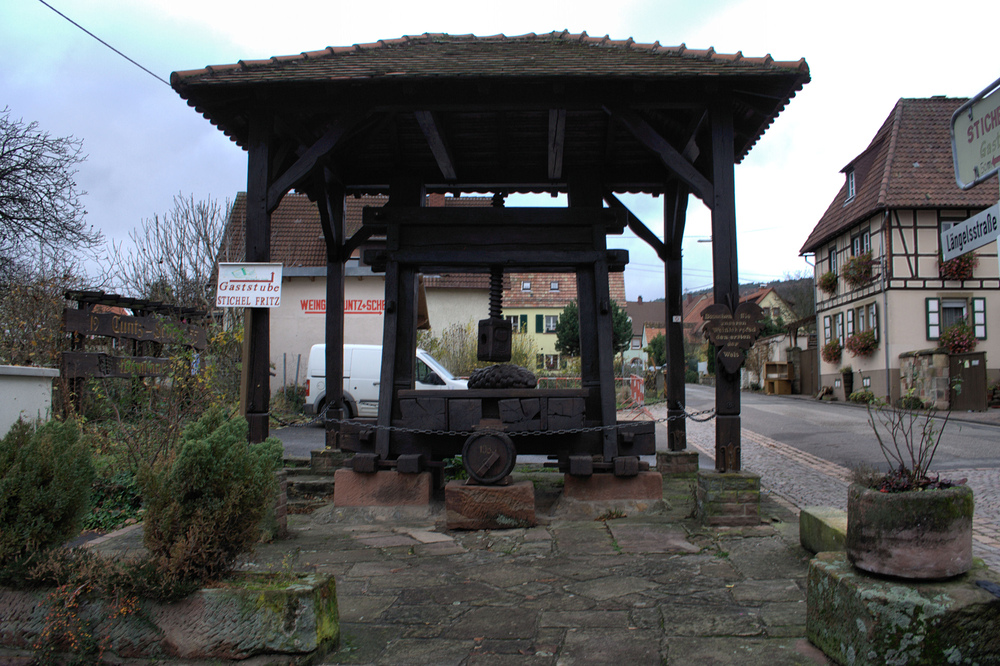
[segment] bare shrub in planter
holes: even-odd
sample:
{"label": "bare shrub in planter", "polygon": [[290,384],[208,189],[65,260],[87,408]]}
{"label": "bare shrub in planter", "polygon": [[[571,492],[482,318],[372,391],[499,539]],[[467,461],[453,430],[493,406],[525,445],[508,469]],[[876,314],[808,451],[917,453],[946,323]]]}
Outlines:
{"label": "bare shrub in planter", "polygon": [[954,483],[928,473],[948,419],[947,414],[939,429],[933,411],[923,412],[879,404],[868,408],[869,422],[876,436],[882,453],[890,467],[890,472],[872,477],[866,486],[854,482],[848,490],[848,526],[845,546],[849,560],[858,568],[875,573],[911,578],[941,578],[967,572],[972,566],[972,518],[974,503],[971,489],[964,485],[964,480]]}

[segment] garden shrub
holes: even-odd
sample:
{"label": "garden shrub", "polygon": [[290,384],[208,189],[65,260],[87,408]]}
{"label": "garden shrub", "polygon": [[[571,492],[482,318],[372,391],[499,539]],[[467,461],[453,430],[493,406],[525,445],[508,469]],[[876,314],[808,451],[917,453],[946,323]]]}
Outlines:
{"label": "garden shrub", "polygon": [[870,390],[864,389],[852,393],[848,396],[848,400],[853,403],[862,404],[875,404],[877,401],[876,395]]}
{"label": "garden shrub", "polygon": [[140,479],[146,504],[144,542],[158,566],[169,576],[180,580],[207,581],[219,578],[231,569],[239,555],[250,550],[260,537],[261,523],[274,499],[278,487],[274,472],[281,465],[283,447],[279,440],[272,438],[258,444],[247,444],[248,425],[243,417],[227,419],[222,409],[217,407],[209,410],[196,422],[188,426],[183,433],[179,450],[173,458],[155,470],[145,470]]}
{"label": "garden shrub", "polygon": [[89,449],[75,421],[51,421],[37,428],[20,419],[0,442],[0,567],[4,568],[26,561],[36,554],[64,543],[79,533],[81,523],[89,508],[90,488],[95,474]]}

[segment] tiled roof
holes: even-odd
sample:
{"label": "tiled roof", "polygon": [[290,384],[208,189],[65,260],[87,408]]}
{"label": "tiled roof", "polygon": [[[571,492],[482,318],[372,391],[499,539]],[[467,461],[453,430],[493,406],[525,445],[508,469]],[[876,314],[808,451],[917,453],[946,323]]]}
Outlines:
{"label": "tiled roof", "polygon": [[[504,275],[509,279],[509,285],[505,286],[503,301],[504,308],[562,308],[577,298],[576,274],[570,273],[522,272],[516,273],[512,272]],[[611,272],[609,276],[611,299],[624,307],[625,301],[624,274],[620,272]],[[531,291],[522,291],[522,285],[525,281],[531,284]],[[558,283],[558,290],[554,291],[550,288],[553,282]]]}
{"label": "tiled roof", "polygon": [[664,301],[638,301],[636,302],[626,302],[626,308],[627,312],[632,321],[632,325],[633,335],[639,335],[645,325],[664,326],[666,311],[666,305]]}
{"label": "tiled roof", "polygon": [[422,275],[423,283],[425,288],[458,289],[477,289],[488,290],[490,285],[490,275],[481,273],[456,273],[456,274]]}
{"label": "tiled roof", "polygon": [[711,48],[704,50],[688,49],[685,44],[670,46],[598,37],[561,31],[543,34],[478,36],[472,35],[426,34],[300,53],[171,73],[171,84],[176,88],[192,81],[220,83],[286,80],[295,82],[316,81],[473,77],[574,76],[582,75],[615,77],[662,76],[666,73],[676,76],[723,75],[737,71],[742,74],[792,68],[808,74],[806,61],[777,62],[770,57],[745,57],[741,54],[718,54]]}
{"label": "tiled roof", "polygon": [[844,172],[855,171],[855,197],[848,203],[846,177],[842,187],[801,248],[800,253],[813,252],[836,236],[879,211],[902,208],[985,207],[995,203],[997,196],[997,183],[995,178],[969,190],[960,189],[955,180],[950,135],[950,123],[953,112],[967,100],[941,97],[922,99],[900,99],[867,148],[845,167]]}
{"label": "tiled roof", "polygon": [[[325,242],[320,223],[318,208],[305,194],[289,193],[281,201],[278,207],[271,215],[271,261],[289,267],[326,266]],[[242,261],[245,249],[246,192],[241,191],[237,196],[231,211],[220,254],[220,261]],[[384,196],[346,197],[345,218],[346,236],[350,237],[362,226],[362,209],[367,206],[383,207],[389,198]],[[428,198],[428,206],[469,207],[490,206],[491,198],[467,196],[459,197],[448,197],[438,194],[430,194]]]}

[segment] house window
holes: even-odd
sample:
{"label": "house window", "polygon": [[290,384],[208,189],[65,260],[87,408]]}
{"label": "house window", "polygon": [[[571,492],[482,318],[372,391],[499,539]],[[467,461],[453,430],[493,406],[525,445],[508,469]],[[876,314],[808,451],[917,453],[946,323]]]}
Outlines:
{"label": "house window", "polygon": [[546,370],[559,370],[559,363],[560,359],[559,355],[544,355],[544,366]]}
{"label": "house window", "polygon": [[637,335],[632,337],[631,347],[633,350],[637,350],[641,348],[641,335]]}
{"label": "house window", "polygon": [[504,318],[511,322],[512,332],[525,332],[527,325],[527,315],[511,315]]}
{"label": "house window", "polygon": [[837,339],[843,342],[845,337],[844,332],[844,313],[837,313],[834,318],[835,335]]}
{"label": "house window", "polygon": [[847,187],[847,202],[851,201],[856,195],[856,188],[855,173],[852,169],[846,173]]}
{"label": "house window", "polygon": [[522,292],[530,292],[531,290],[531,282],[529,281],[522,281],[521,288]]}
{"label": "house window", "polygon": [[545,332],[547,333],[551,333],[555,332],[558,321],[558,315],[546,315],[544,320]]}
{"label": "house window", "polygon": [[855,309],[848,309],[846,312],[846,333],[847,337],[853,336],[855,333]]}
{"label": "house window", "polygon": [[965,299],[942,299],[940,308],[941,312],[941,326],[942,330],[946,329],[954,324],[967,321],[967,303]]}
{"label": "house window", "polygon": [[867,329],[873,331],[877,341],[879,338],[878,315],[878,308],[877,303],[872,303],[867,306]]}
{"label": "house window", "polygon": [[852,256],[857,256],[871,251],[870,240],[870,230],[865,230],[852,236]]}
{"label": "house window", "polygon": [[828,251],[829,271],[836,273],[838,269],[837,262],[837,253],[836,246],[831,246]]}
{"label": "house window", "polygon": [[550,284],[550,292],[557,292],[560,290],[559,287],[559,282],[557,281],[551,281]]}
{"label": "house window", "polygon": [[824,342],[829,342],[833,339],[832,336],[832,320],[830,316],[824,316]]}

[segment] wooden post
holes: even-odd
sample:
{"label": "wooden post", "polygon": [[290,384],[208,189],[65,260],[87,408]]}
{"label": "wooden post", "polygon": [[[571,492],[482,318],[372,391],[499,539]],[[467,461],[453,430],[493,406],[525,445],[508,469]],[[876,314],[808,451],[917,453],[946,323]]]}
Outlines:
{"label": "wooden post", "polygon": [[666,396],[668,411],[668,447],[670,451],[682,451],[686,449],[686,423],[684,418],[686,401],[682,287],[682,264],[681,245],[685,222],[688,197],[688,189],[676,181],[667,185],[664,197],[664,239],[667,243],[665,263],[665,330],[667,363]]}
{"label": "wooden post", "polygon": [[[578,306],[580,325],[581,385],[591,391],[588,406],[588,415],[594,414],[594,407],[599,414],[601,426],[617,424],[616,403],[616,390],[614,372],[613,329],[608,270],[608,264],[605,258],[589,266],[579,267],[577,273]],[[603,207],[601,184],[592,178],[581,178],[571,181],[569,191],[569,207]],[[618,452],[617,430],[609,429],[602,432],[603,457],[605,462],[611,462]],[[602,229],[594,229],[594,249],[603,252],[606,248],[606,232]]]}
{"label": "wooden post", "polygon": [[327,250],[327,266],[325,327],[326,409],[324,422],[326,431],[326,446],[335,450],[340,448],[341,421],[345,415],[343,393],[344,299],[345,263],[348,258],[344,256],[343,248],[345,239],[345,195],[343,186],[327,178],[322,198],[318,203],[319,212]]}
{"label": "wooden post", "polygon": [[[712,132],[712,153],[714,196],[712,219],[714,298],[716,304],[725,304],[734,312],[739,303],[739,285],[738,281],[734,170],[735,160],[732,102],[728,95],[718,95],[712,101],[710,112]],[[739,372],[728,373],[717,357],[716,368],[716,470],[720,472],[741,470]]]}
{"label": "wooden post", "polygon": [[[268,262],[270,258],[270,213],[267,207],[267,193],[270,182],[270,146],[272,123],[271,113],[256,108],[251,114],[249,136],[246,229],[246,249],[245,256],[247,262]],[[249,426],[249,442],[261,442],[268,437],[270,388],[269,383],[269,310],[265,308],[250,308],[245,311],[244,333],[249,339],[247,350],[247,364],[244,368],[244,379],[246,394],[246,416]]]}
{"label": "wooden post", "polygon": [[[411,266],[401,266],[393,257],[393,251],[398,249],[398,230],[390,227],[387,233],[387,247],[389,254],[385,277],[385,307],[383,323],[383,341],[378,414],[377,422],[380,427],[376,434],[376,454],[381,459],[386,459],[390,451],[391,434],[386,428],[391,425],[393,416],[398,410],[397,399],[398,389],[413,388],[415,372],[417,297],[417,282],[415,269]],[[409,179],[402,179],[390,184],[390,198],[386,206],[423,207],[426,197],[425,190],[422,184]]]}

